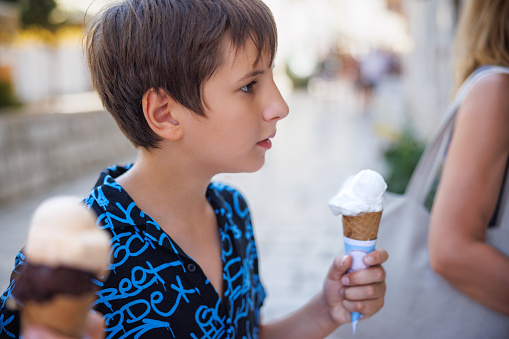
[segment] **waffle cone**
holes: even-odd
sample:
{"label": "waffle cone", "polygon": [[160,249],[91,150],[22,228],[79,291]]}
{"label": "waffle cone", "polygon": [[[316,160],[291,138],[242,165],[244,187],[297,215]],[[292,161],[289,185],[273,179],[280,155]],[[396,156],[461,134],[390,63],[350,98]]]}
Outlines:
{"label": "waffle cone", "polygon": [[351,239],[360,240],[375,240],[377,236],[379,225],[382,213],[382,211],[377,212],[370,212],[362,213],[356,216],[345,216],[344,214],[342,218],[343,222],[343,230],[344,236]]}
{"label": "waffle cone", "polygon": [[22,327],[24,328],[35,325],[41,326],[63,335],[74,338],[83,338],[85,331],[88,313],[93,302],[96,298],[95,293],[87,293],[80,296],[59,295],[53,298],[49,301],[39,303],[31,301],[25,303],[22,309]]}

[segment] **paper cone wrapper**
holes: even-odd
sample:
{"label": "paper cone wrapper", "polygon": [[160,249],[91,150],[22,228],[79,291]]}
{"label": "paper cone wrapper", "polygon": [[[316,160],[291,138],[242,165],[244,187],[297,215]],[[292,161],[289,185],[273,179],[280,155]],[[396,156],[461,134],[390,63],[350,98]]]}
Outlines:
{"label": "paper cone wrapper", "polygon": [[367,241],[368,240],[373,240],[377,239],[377,235],[380,221],[382,213],[382,211],[377,212],[370,212],[362,213],[358,215],[354,216],[347,216],[343,215],[342,219],[343,223],[343,230],[344,236],[351,239]]}
{"label": "paper cone wrapper", "polygon": [[[345,246],[345,250],[352,258],[352,265],[348,272],[357,271],[366,268],[363,259],[366,254],[374,250],[382,211],[377,212],[370,212],[362,213],[356,216],[342,216]],[[363,316],[357,312],[352,312],[351,314],[353,334],[355,334],[359,319]]]}
{"label": "paper cone wrapper", "polygon": [[59,295],[46,302],[37,302],[29,301],[25,303],[21,311],[22,315],[21,320],[23,329],[29,326],[38,325],[44,327],[60,334],[74,338],[83,338],[85,330],[88,313],[92,304],[96,298],[95,293],[86,293],[80,296]]}

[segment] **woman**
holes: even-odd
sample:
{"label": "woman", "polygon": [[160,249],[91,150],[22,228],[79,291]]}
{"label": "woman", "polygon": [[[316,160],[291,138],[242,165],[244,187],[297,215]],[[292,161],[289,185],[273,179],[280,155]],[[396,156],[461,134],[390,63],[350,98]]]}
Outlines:
{"label": "woman", "polygon": [[[485,76],[474,84],[457,112],[452,139],[449,145],[440,182],[432,210],[429,240],[430,260],[433,269],[461,292],[480,303],[503,314],[509,315],[509,257],[500,252],[486,242],[486,230],[496,219],[501,196],[501,190],[505,182],[509,156],[509,74],[498,73]],[[509,0],[467,0],[462,11],[458,28],[456,51],[458,59],[456,69],[458,87],[471,74],[480,67],[491,65],[509,67]]]}

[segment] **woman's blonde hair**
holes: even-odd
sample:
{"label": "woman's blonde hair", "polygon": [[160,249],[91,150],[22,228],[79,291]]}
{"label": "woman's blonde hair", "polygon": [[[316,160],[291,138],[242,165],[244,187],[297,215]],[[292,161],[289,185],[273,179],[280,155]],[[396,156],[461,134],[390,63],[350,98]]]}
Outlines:
{"label": "woman's blonde hair", "polygon": [[455,49],[456,65],[455,69],[456,83],[457,88],[478,67],[484,65],[494,65],[509,66],[509,0],[465,0],[461,13],[458,26]]}

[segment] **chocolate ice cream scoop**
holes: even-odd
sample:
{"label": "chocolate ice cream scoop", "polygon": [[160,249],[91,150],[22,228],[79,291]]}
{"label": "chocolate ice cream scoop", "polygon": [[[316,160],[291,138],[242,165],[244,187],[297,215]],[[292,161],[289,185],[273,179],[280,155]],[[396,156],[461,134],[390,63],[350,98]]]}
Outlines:
{"label": "chocolate ice cream scoop", "polygon": [[78,338],[82,337],[88,312],[95,297],[96,286],[92,280],[104,278],[110,255],[109,237],[107,233],[96,226],[96,216],[74,197],[66,196],[51,198],[40,205],[34,214],[28,236],[27,243],[24,250],[26,261],[17,279],[12,293],[15,300],[21,304],[21,314],[22,328],[36,324],[65,335]]}

